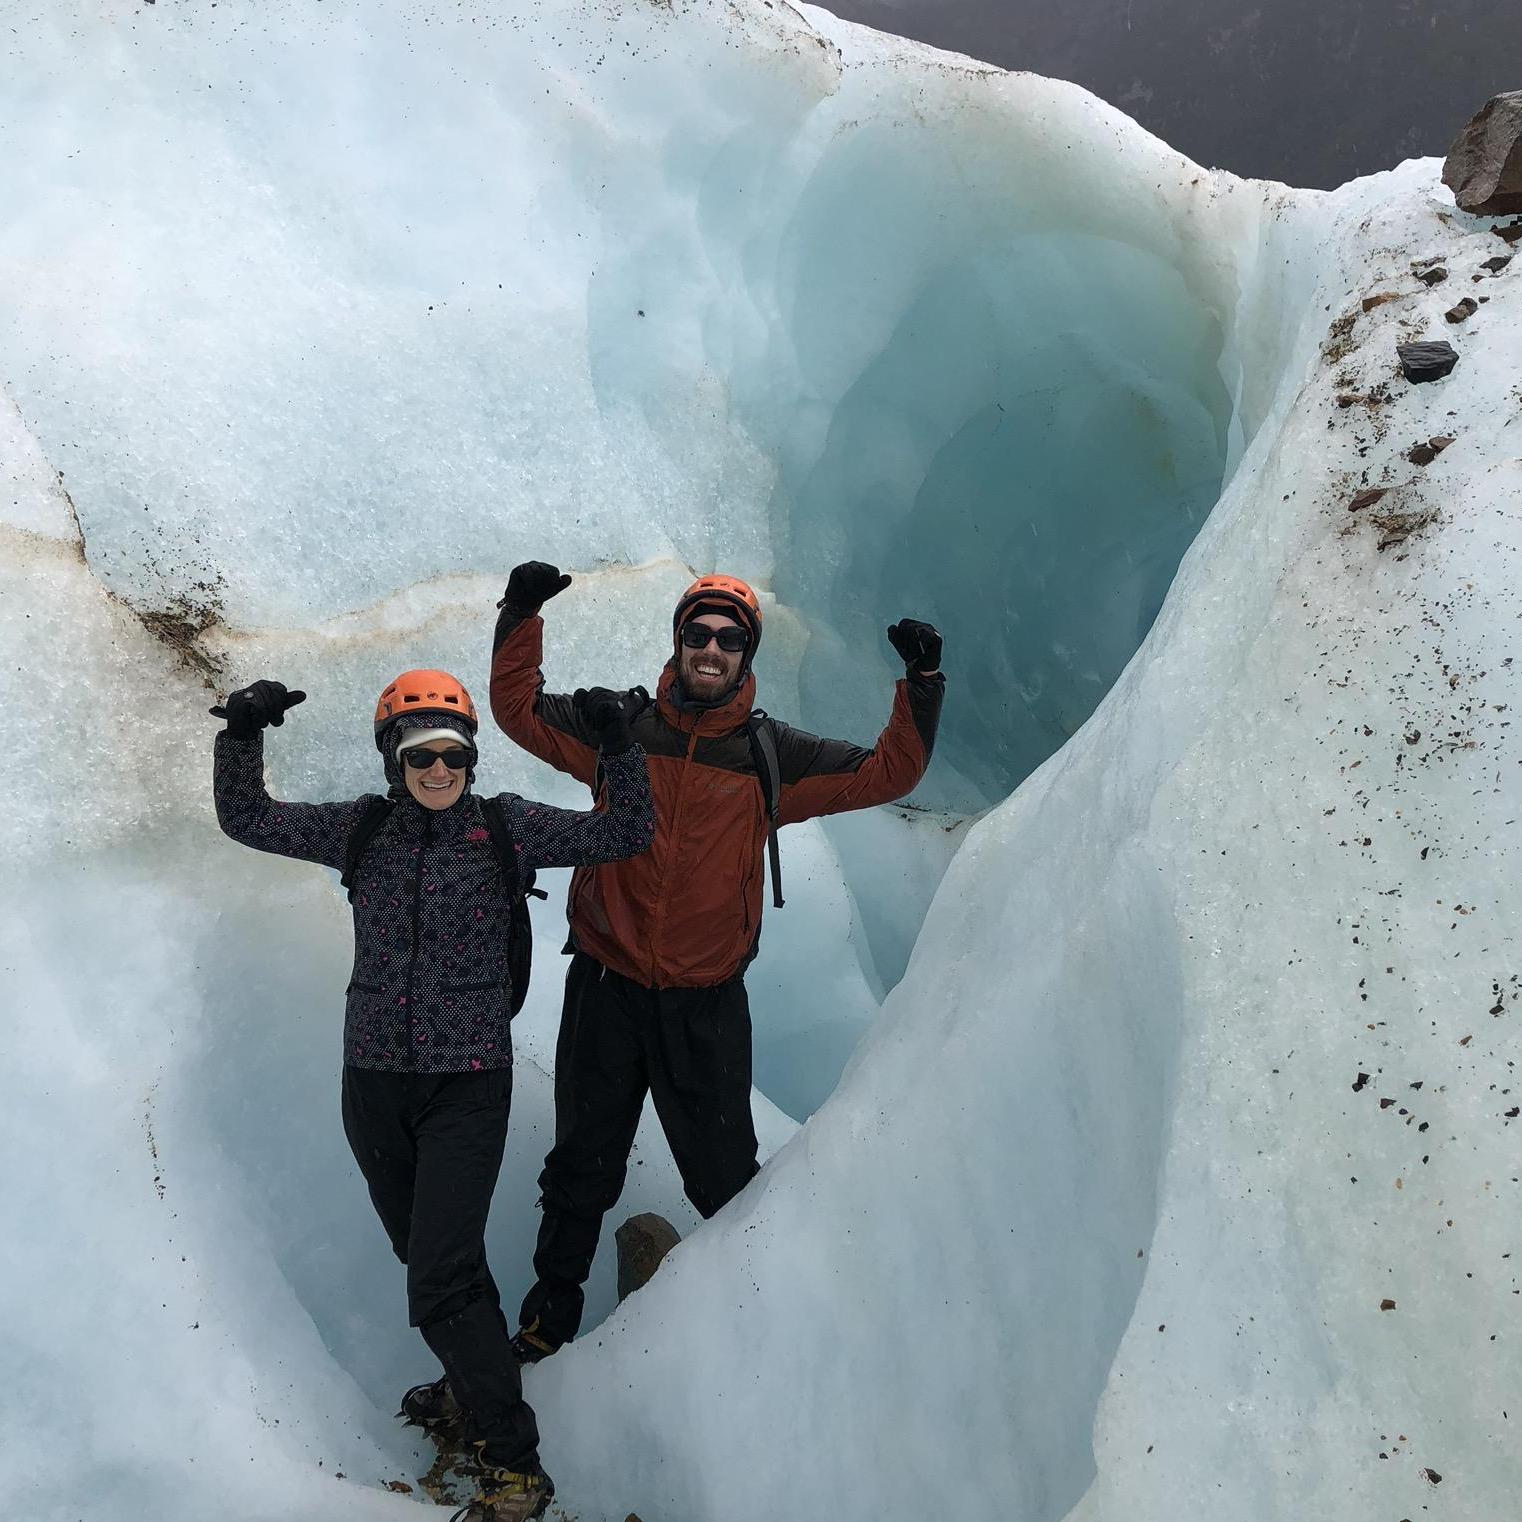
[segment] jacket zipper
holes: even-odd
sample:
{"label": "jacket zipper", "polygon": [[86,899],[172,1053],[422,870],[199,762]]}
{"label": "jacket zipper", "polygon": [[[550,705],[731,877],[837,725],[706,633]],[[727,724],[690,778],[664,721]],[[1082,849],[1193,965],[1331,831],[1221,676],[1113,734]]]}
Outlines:
{"label": "jacket zipper", "polygon": [[431,817],[425,817],[422,843],[419,847],[414,882],[414,897],[412,913],[412,941],[407,980],[408,1045],[410,1061],[416,1063],[416,1044],[414,1026],[417,1017],[414,1002],[415,979],[420,943],[421,891],[425,852],[432,842],[433,829]]}
{"label": "jacket zipper", "polygon": [[676,853],[676,844],[680,839],[680,824],[685,803],[686,790],[701,723],[701,718],[691,732],[681,774],[668,838],[673,848],[668,854],[657,890],[657,909],[651,937],[650,987],[659,987],[657,975],[660,959],[660,942],[662,935],[667,902],[667,885]]}

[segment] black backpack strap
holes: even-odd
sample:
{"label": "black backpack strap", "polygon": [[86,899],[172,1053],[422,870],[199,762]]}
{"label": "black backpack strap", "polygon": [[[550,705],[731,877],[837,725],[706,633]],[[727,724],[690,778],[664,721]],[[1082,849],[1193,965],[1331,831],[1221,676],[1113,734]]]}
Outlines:
{"label": "black backpack strap", "polygon": [[340,881],[352,903],[355,892],[355,875],[368,846],[391,812],[394,802],[388,797],[373,797],[351,831],[346,847]]}
{"label": "black backpack strap", "polygon": [[768,852],[772,881],[774,906],[780,908],[785,905],[781,889],[780,856],[778,840],[780,801],[780,767],[773,723],[763,710],[753,710],[747,725],[756,772],[762,789],[768,822]]}
{"label": "black backpack strap", "polygon": [[498,797],[478,801],[478,810],[491,835],[494,849],[511,896],[507,942],[508,978],[510,993],[509,1019],[517,1016],[526,1000],[532,974],[533,933],[527,897],[547,898],[546,894],[534,886],[534,871],[521,868],[506,805]]}
{"label": "black backpack strap", "polygon": [[523,873],[517,858],[516,845],[505,807],[498,797],[478,799],[481,815],[492,837],[494,849],[504,873],[514,883],[514,896],[519,899],[531,896],[546,900],[548,895],[534,886],[534,873]]}

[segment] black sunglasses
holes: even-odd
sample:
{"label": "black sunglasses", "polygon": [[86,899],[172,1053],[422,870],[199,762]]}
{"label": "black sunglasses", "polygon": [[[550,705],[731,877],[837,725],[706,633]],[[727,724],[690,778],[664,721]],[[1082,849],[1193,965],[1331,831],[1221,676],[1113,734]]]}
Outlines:
{"label": "black sunglasses", "polygon": [[436,760],[440,760],[451,770],[464,770],[472,764],[473,752],[463,747],[453,747],[438,751],[433,751],[417,745],[402,752],[404,763],[411,768],[422,770],[431,766]]}
{"label": "black sunglasses", "polygon": [[729,625],[717,629],[695,622],[689,622],[682,627],[680,637],[683,645],[692,649],[704,649],[711,641],[716,641],[720,650],[730,653],[737,653],[745,650],[749,642],[747,631],[737,626]]}

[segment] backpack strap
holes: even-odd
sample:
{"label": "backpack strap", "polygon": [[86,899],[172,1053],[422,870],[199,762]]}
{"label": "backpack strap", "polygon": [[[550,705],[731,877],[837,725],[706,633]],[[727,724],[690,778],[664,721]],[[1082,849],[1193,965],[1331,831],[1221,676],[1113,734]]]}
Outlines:
{"label": "backpack strap", "polygon": [[509,1019],[516,1017],[525,1003],[532,974],[533,931],[528,902],[530,896],[546,899],[548,895],[534,886],[534,871],[521,868],[506,806],[496,797],[477,801],[478,814],[484,821],[491,836],[505,884],[510,888],[510,904],[507,937],[508,982],[510,993]]}
{"label": "backpack strap", "polygon": [[778,840],[780,801],[780,767],[773,722],[763,710],[752,710],[747,725],[753,759],[762,790],[768,822],[768,852],[772,881],[774,906],[780,908],[785,906],[781,888],[780,855]]}
{"label": "backpack strap", "polygon": [[394,805],[390,797],[373,797],[351,831],[346,846],[340,881],[351,903],[355,895],[355,878],[358,868],[371,841],[389,816]]}
{"label": "backpack strap", "polygon": [[478,799],[480,813],[492,837],[494,849],[505,876],[514,884],[514,900],[520,900],[531,896],[546,900],[548,894],[534,886],[534,873],[523,873],[517,858],[516,845],[505,808],[497,797]]}

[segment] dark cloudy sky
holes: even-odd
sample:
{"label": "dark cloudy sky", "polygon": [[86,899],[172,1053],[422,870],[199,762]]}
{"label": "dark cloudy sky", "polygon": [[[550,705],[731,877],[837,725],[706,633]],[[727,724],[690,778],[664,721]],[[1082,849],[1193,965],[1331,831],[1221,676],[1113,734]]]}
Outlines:
{"label": "dark cloudy sky", "polygon": [[1301,185],[1329,187],[1417,155],[1443,154],[1457,130],[1492,93],[1522,89],[1522,0],[827,0],[827,7],[842,16],[999,64],[1075,81],[1119,107],[1200,163]]}

